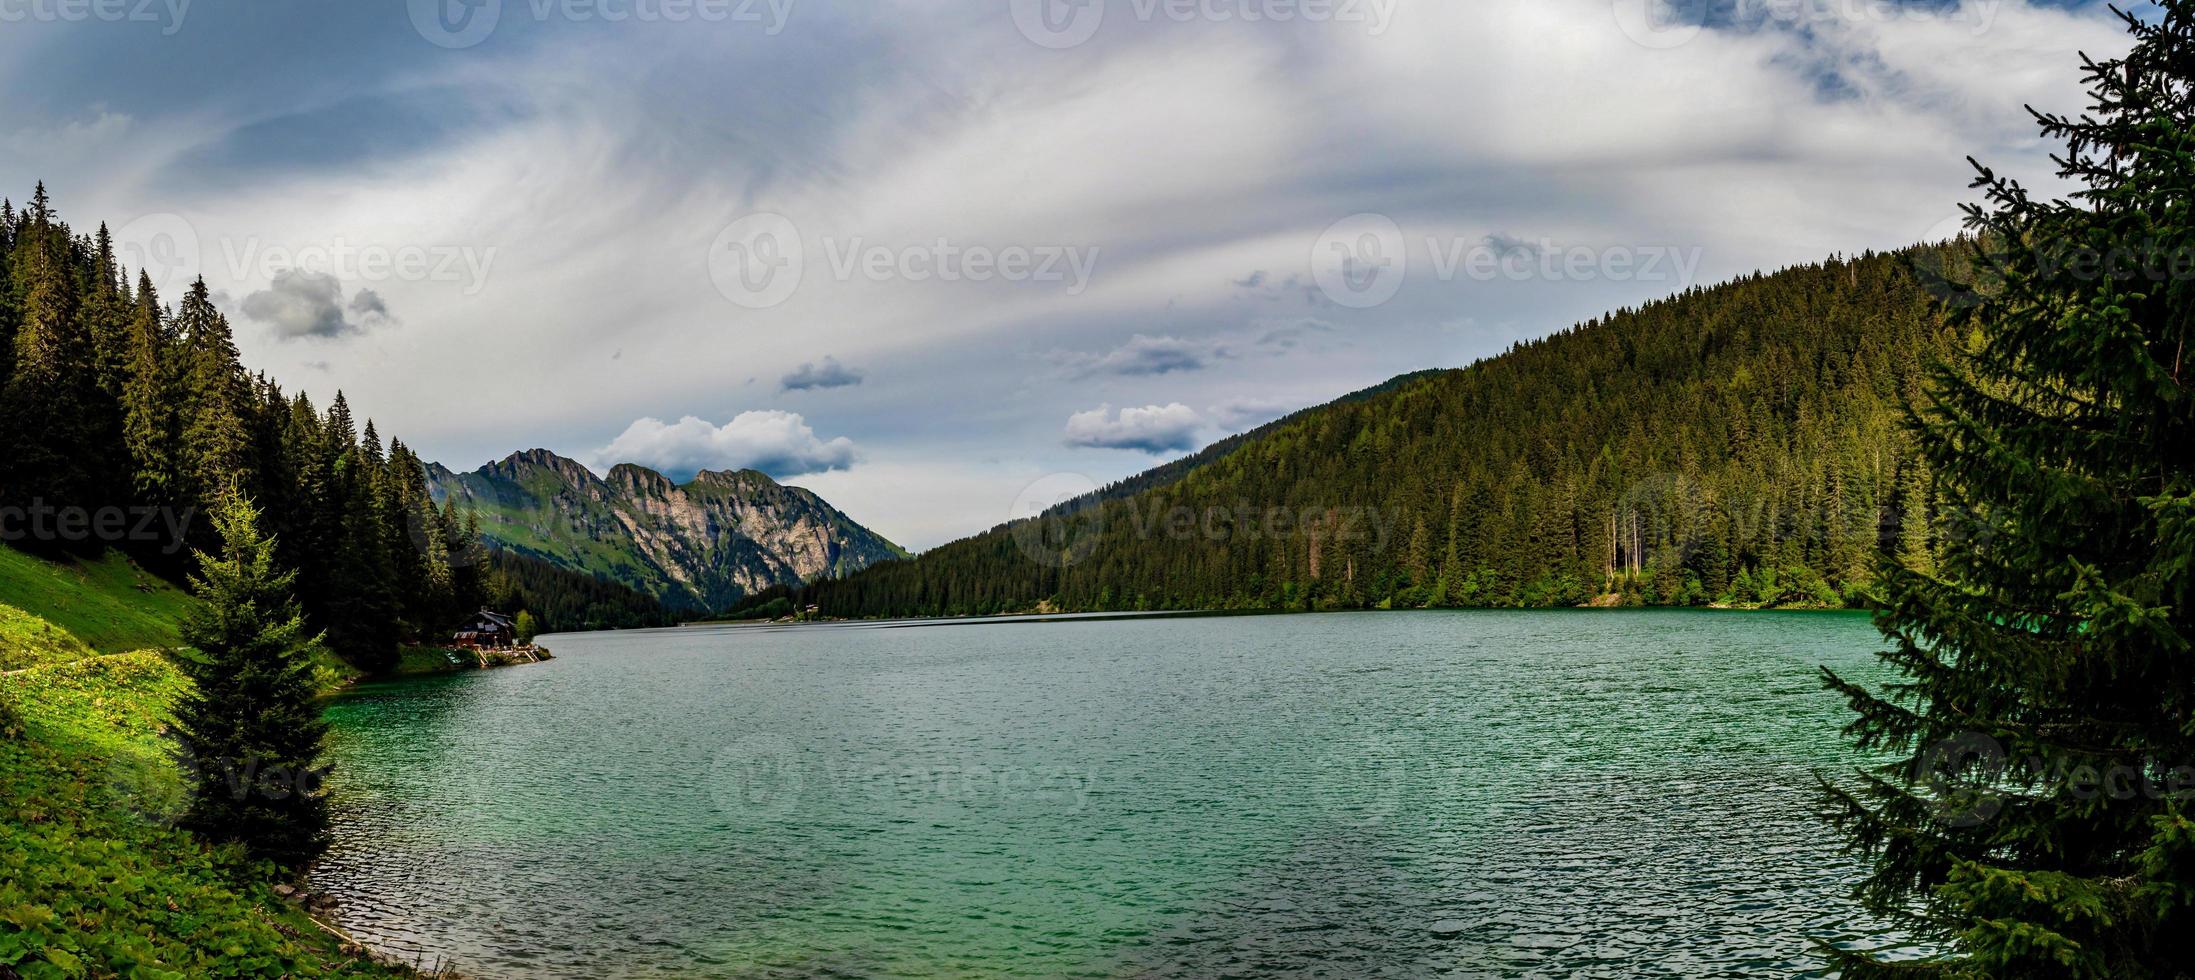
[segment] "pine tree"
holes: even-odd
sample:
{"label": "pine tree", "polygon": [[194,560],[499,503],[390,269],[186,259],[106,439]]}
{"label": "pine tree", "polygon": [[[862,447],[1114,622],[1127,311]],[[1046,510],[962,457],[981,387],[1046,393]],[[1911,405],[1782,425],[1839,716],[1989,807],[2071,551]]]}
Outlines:
{"label": "pine tree", "polygon": [[349,408],[340,392],[330,412],[326,436],[345,446],[335,470],[334,491],[324,506],[330,510],[331,525],[338,529],[326,620],[329,645],[349,660],[372,671],[394,665],[401,635],[396,566],[389,543],[388,518],[381,489],[385,461],[378,437],[370,420],[362,443],[348,440]]}
{"label": "pine tree", "polygon": [[159,302],[149,275],[141,274],[129,325],[128,350],[122,394],[123,441],[131,462],[133,489],[138,500],[158,506],[175,502],[184,489],[179,460],[181,430],[175,407],[176,389],[171,350]]}
{"label": "pine tree", "polygon": [[0,391],[0,442],[8,447],[0,478],[15,501],[43,500],[53,505],[94,503],[102,488],[96,472],[94,420],[98,415],[90,340],[81,329],[78,291],[71,280],[67,228],[51,222],[51,210],[41,185],[11,260],[12,287],[22,297],[12,348],[12,368],[5,389]]}
{"label": "pine tree", "polygon": [[[0,199],[0,391],[4,391],[12,373],[14,342],[18,320],[18,312],[13,289],[9,286],[15,281],[10,270],[14,259],[16,214],[10,200]],[[0,467],[0,489],[4,489],[5,483],[4,467]]]}
{"label": "pine tree", "polygon": [[131,337],[131,311],[118,264],[111,235],[105,223],[101,223],[96,235],[93,275],[86,312],[91,331],[98,383],[110,399],[119,399],[128,373]]}
{"label": "pine tree", "polygon": [[2124,17],[2136,45],[2124,58],[2085,65],[2094,104],[2081,118],[2037,115],[2044,137],[2065,141],[2060,173],[2080,188],[2070,200],[2036,201],[2019,185],[1977,165],[1988,204],[1968,207],[1980,276],[1959,298],[1972,304],[1964,321],[1983,341],[1971,359],[1935,373],[1936,404],[1921,415],[1920,446],[1946,499],[1955,546],[1943,549],[1937,573],[1886,567],[1887,604],[1878,621],[1894,648],[1883,657],[1905,677],[1882,695],[1830,675],[1859,715],[1849,728],[1861,747],[1897,756],[1850,787],[1823,786],[1830,817],[1873,864],[1858,893],[1868,906],[1956,949],[1956,956],[1917,967],[1832,951],[1845,975],[2162,978],[2195,975],[2195,823],[2166,773],[2195,759],[2195,407],[2184,359],[2195,295],[2186,261],[2195,251],[2195,156],[2195,0],[2164,0],[2148,20]]}
{"label": "pine tree", "polygon": [[1903,566],[1923,574],[1931,574],[1936,570],[1930,528],[1933,511],[1928,468],[1925,460],[1917,460],[1908,466],[1901,488],[1897,559]]}
{"label": "pine tree", "polygon": [[252,855],[295,870],[310,862],[326,847],[327,806],[319,790],[326,771],[320,766],[325,729],[312,679],[315,638],[308,635],[292,592],[294,575],[277,568],[275,543],[258,531],[259,513],[239,494],[229,494],[211,516],[221,542],[219,553],[200,553],[201,570],[191,583],[201,602],[183,621],[184,667],[195,685],[176,713],[196,786],[187,823],[206,840],[241,842]]}
{"label": "pine tree", "polygon": [[469,508],[459,514],[454,494],[446,498],[437,523],[442,530],[445,542],[443,547],[450,571],[450,608],[453,614],[463,615],[480,608],[489,602],[489,587],[483,570],[488,559],[486,546],[482,542],[477,512]]}
{"label": "pine tree", "polygon": [[176,310],[176,325],[184,352],[184,425],[182,444],[186,459],[185,472],[195,496],[211,500],[228,487],[244,486],[251,460],[251,442],[246,422],[249,403],[248,386],[226,318],[211,304],[209,291],[202,277],[195,282]]}

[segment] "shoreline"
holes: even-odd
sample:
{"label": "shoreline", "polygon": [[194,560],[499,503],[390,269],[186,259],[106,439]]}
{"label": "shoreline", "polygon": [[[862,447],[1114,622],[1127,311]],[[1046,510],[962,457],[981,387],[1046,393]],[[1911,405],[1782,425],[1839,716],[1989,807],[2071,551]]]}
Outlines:
{"label": "shoreline", "polygon": [[[1097,621],[1173,617],[1272,616],[1317,615],[1352,613],[1425,613],[1678,612],[1685,611],[1731,613],[1873,613],[1873,607],[1866,606],[1709,604],[1696,606],[1654,605],[1611,605],[1590,603],[1539,607],[1449,607],[1286,609],[1255,608],[1237,609],[1218,608],[1166,610],[1069,612],[1038,610],[962,616],[906,616],[859,618],[822,617],[788,620],[691,620],[660,629],[789,627],[827,625],[938,625],[1007,622],[1048,622]],[[634,632],[630,630],[587,631],[592,632]]]}

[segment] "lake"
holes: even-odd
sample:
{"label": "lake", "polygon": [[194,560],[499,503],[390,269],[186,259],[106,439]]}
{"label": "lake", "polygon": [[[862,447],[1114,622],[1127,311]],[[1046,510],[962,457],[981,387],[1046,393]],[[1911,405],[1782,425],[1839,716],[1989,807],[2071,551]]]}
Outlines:
{"label": "lake", "polygon": [[1879,935],[1844,896],[1855,869],[1809,810],[1815,772],[1844,772],[1856,759],[1836,734],[1847,712],[1815,679],[1818,665],[1869,678],[1881,640],[1859,614],[1584,611],[1412,612],[883,626],[723,627],[545,637],[559,659],[538,666],[367,686],[331,705],[338,841],[315,881],[342,900],[340,922],[376,947],[488,977],[840,975],[1219,976],[1330,975],[1785,976],[1819,970],[1809,944]]}

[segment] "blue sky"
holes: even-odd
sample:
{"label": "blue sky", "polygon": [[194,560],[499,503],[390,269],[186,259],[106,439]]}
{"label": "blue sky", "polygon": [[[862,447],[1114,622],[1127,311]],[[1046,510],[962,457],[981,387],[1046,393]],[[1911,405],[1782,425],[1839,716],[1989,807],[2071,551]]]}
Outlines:
{"label": "blue sky", "polygon": [[2020,106],[2078,110],[2077,50],[2108,55],[2126,43],[2100,4],[1758,0],[1670,10],[1658,0],[994,0],[948,5],[900,0],[398,0],[248,4],[210,0],[0,0],[0,183],[18,199],[42,177],[72,222],[108,221],[165,283],[203,273],[236,323],[248,362],[324,399],[336,389],[428,457],[461,469],[539,445],[601,467],[632,460],[674,472],[754,464],[812,488],[893,539],[920,549],[994,525],[1062,493],[1127,475],[1223,435],[1410,370],[1463,364],[1608,310],[1761,268],[1947,235],[1967,185],[1966,154],[2049,188],[2049,163]]}

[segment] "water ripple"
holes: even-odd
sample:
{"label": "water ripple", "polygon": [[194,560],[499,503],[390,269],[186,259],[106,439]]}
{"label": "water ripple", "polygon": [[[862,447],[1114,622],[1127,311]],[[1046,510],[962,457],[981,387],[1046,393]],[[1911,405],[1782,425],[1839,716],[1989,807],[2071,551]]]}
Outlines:
{"label": "water ripple", "polygon": [[707,629],[556,637],[557,661],[515,670],[370,687],[334,705],[339,840],[317,881],[342,899],[344,925],[383,948],[485,977],[847,976],[969,974],[1009,976],[1791,976],[1820,970],[1810,944],[1878,933],[1843,897],[1854,871],[1808,812],[1813,773],[1853,761],[1836,736],[1842,708],[1811,680],[1817,663],[1867,676],[1876,640],[1864,617],[1659,612],[1336,615],[870,629]]}

